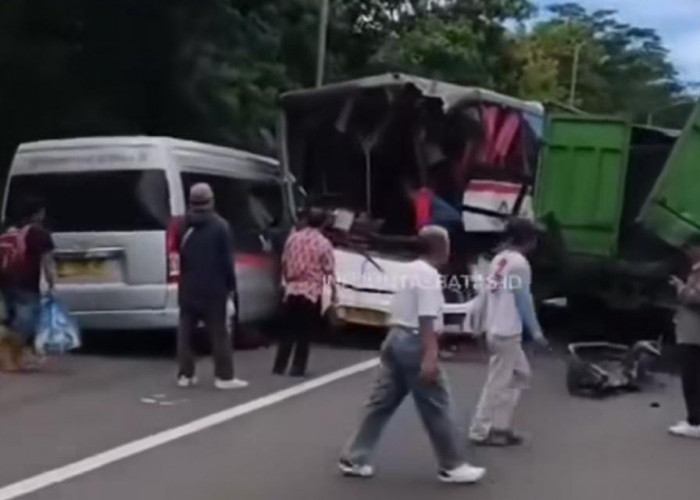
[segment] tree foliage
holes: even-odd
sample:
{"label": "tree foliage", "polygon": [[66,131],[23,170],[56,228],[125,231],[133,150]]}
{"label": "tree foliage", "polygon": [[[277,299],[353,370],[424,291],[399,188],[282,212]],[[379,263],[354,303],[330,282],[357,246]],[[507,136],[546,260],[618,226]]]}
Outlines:
{"label": "tree foliage", "polygon": [[562,91],[569,88],[573,77],[574,54],[578,46],[580,55],[575,103],[581,108],[598,113],[624,113],[641,120],[650,112],[673,101],[682,93],[683,88],[678,79],[678,74],[668,57],[668,50],[664,47],[661,39],[654,30],[641,28],[620,22],[614,10],[600,10],[589,12],[578,4],[568,3],[549,7],[552,18],[536,25],[529,38],[558,64],[557,80]]}
{"label": "tree foliage", "polygon": [[372,59],[374,67],[384,70],[409,72],[462,84],[483,86],[511,93],[516,92],[517,66],[513,51],[513,41],[504,25],[504,21],[524,19],[532,13],[532,6],[527,0],[453,0],[424,5],[423,10],[413,9],[407,20],[399,23],[389,34]]}
{"label": "tree foliage", "polygon": [[[228,144],[269,152],[269,138],[273,133],[280,92],[313,85],[320,0],[116,0],[108,2],[89,0],[3,0],[0,4],[0,161],[4,166],[18,142],[43,138],[103,134],[164,134]],[[570,84],[574,48],[582,43],[576,104],[587,110],[604,113],[630,113],[639,118],[676,100],[683,90],[660,37],[652,30],[626,25],[611,11],[588,11],[575,3],[553,6],[547,19],[528,23],[535,11],[530,0],[331,0],[327,78],[336,81],[386,71],[408,72],[463,84],[484,86],[526,98],[565,100]]]}
{"label": "tree foliage", "polygon": [[514,56],[520,68],[520,76],[516,94],[526,99],[544,102],[559,102],[565,98],[565,91],[560,83],[560,64],[548,48],[539,41],[528,36],[522,36],[514,46]]}

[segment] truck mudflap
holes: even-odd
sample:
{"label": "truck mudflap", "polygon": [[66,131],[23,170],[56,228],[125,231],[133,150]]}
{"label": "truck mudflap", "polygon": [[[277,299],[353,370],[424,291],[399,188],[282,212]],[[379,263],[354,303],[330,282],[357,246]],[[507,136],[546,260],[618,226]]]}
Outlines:
{"label": "truck mudflap", "polygon": [[700,176],[700,105],[698,105],[688,121],[651,193],[645,203],[638,218],[639,223],[671,246],[681,247],[692,238],[700,234],[700,196],[698,196],[697,180]]}

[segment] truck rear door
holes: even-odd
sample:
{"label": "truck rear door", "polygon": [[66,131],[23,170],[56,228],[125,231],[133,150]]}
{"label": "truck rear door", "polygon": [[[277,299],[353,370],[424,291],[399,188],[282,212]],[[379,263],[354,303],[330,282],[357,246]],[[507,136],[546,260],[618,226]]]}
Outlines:
{"label": "truck rear door", "polygon": [[681,246],[692,237],[700,233],[700,193],[698,181],[700,177],[700,104],[695,110],[687,123],[650,195],[642,209],[638,220],[646,228],[672,246]]}
{"label": "truck rear door", "polygon": [[550,115],[547,121],[541,160],[535,191],[535,211],[538,218],[553,216],[559,225],[568,252],[603,257],[613,257],[617,251],[626,175],[631,126],[624,120],[612,118],[570,115]]}

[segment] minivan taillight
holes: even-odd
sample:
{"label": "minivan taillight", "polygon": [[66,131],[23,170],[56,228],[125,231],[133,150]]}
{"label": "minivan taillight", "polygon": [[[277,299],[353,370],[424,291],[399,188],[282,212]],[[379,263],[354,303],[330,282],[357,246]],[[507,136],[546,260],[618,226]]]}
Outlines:
{"label": "minivan taillight", "polygon": [[184,221],[183,217],[173,217],[171,220],[166,233],[166,248],[167,270],[167,278],[169,283],[177,283],[180,276],[180,250],[179,246],[181,238],[181,234]]}

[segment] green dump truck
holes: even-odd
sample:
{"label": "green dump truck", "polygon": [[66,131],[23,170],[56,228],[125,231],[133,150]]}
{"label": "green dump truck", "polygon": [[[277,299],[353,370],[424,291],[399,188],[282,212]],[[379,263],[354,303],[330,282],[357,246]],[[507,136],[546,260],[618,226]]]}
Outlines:
{"label": "green dump truck", "polygon": [[683,132],[638,126],[619,118],[553,114],[548,115],[535,187],[534,203],[536,216],[547,225],[549,249],[537,262],[542,281],[547,284],[546,295],[560,294],[569,297],[572,301],[598,299],[613,309],[634,309],[646,306],[667,306],[673,304],[673,296],[667,282],[670,274],[680,272],[684,260],[679,250],[689,237],[700,232],[700,105],[689,120]]}

